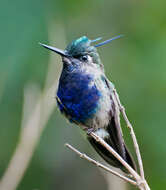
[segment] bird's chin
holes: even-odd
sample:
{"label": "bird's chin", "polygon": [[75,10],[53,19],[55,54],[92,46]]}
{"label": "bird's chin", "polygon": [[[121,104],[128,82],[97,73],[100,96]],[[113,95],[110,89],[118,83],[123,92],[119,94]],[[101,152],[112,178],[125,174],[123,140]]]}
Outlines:
{"label": "bird's chin", "polygon": [[64,64],[70,65],[71,63],[71,62],[70,58],[66,57],[62,57],[62,60]]}

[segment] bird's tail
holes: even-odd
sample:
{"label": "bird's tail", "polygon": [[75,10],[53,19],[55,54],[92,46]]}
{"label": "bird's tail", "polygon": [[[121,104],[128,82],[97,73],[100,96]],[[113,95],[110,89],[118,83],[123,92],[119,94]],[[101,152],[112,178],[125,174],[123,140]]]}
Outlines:
{"label": "bird's tail", "polygon": [[[106,129],[101,128],[96,131],[95,132],[95,133],[106,141],[121,157],[135,170],[136,170],[136,166],[133,160],[131,155],[128,150],[124,142],[121,130],[116,126],[114,118],[113,118]],[[115,167],[119,168],[123,171],[127,173],[128,173],[124,166],[122,165],[120,161],[113,156],[106,148],[90,136],[87,136],[88,139],[91,144],[100,156],[109,164]]]}

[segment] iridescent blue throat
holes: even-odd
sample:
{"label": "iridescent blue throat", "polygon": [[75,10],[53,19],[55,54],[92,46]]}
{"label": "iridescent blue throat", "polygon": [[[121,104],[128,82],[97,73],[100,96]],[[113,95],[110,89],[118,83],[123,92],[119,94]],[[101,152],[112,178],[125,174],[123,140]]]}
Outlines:
{"label": "iridescent blue throat", "polygon": [[84,73],[80,71],[81,72],[69,73],[71,74],[62,73],[60,80],[59,86],[58,90],[57,95],[60,101],[58,104],[59,107],[61,112],[67,116],[68,116],[70,121],[76,121],[76,122],[84,124],[86,120],[92,118],[97,111],[99,107],[98,103],[101,96],[101,92],[97,89],[95,84],[91,86],[92,85],[88,85],[92,82],[93,78],[93,75],[87,74]]}

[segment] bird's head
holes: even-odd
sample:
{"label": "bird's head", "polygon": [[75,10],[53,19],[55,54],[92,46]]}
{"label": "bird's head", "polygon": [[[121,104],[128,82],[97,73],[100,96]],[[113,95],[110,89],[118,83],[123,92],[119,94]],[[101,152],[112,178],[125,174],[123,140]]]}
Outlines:
{"label": "bird's head", "polygon": [[55,52],[61,56],[62,58],[64,68],[70,68],[79,67],[84,64],[85,65],[90,65],[95,64],[99,66],[99,67],[103,67],[102,66],[99,55],[97,51],[97,47],[99,47],[108,43],[112,41],[121,37],[121,35],[115,37],[100,43],[94,45],[94,43],[102,39],[100,38],[98,38],[94,40],[91,40],[85,36],[84,36],[72,41],[66,48],[67,49],[63,50],[50,46],[43,44],[40,43],[42,46],[50,50]]}

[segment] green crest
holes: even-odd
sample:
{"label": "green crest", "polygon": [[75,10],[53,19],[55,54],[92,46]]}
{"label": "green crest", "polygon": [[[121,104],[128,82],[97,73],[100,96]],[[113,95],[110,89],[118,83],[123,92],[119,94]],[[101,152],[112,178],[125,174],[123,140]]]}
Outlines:
{"label": "green crest", "polygon": [[85,36],[81,37],[73,41],[67,46],[66,50],[68,54],[74,57],[75,57],[79,56],[84,55],[93,51],[96,51],[96,48],[93,46],[91,46],[91,40],[89,39]]}

